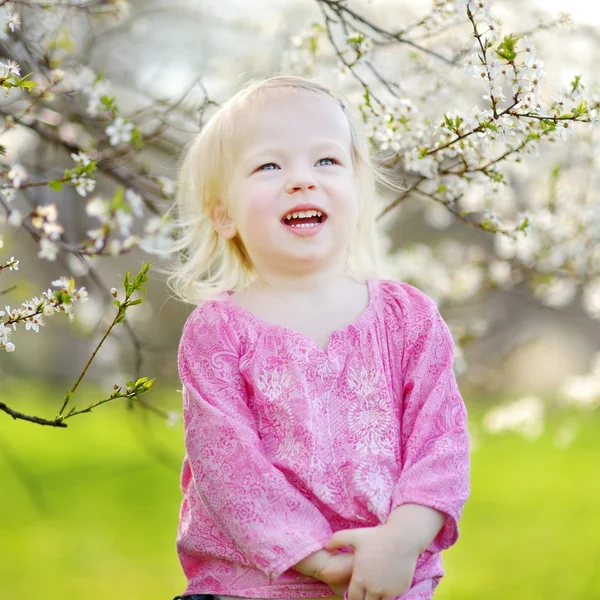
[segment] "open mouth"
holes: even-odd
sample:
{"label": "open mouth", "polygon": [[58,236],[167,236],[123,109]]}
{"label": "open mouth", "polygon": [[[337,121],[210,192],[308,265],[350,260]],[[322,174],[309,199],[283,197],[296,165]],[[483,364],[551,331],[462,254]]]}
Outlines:
{"label": "open mouth", "polygon": [[315,210],[310,210],[306,211],[300,211],[287,214],[281,221],[285,225],[294,228],[310,228],[315,227],[325,222],[327,216],[324,212]]}

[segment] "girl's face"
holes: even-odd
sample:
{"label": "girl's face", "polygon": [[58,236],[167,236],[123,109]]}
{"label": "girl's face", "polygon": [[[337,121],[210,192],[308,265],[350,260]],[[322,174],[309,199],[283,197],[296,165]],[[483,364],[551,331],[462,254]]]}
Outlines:
{"label": "girl's face", "polygon": [[[351,136],[348,122],[341,108],[334,99],[313,94],[284,91],[276,97],[265,100],[255,112],[240,116],[240,135],[236,142],[237,159],[229,184],[227,202],[229,216],[222,219],[216,228],[229,239],[239,234],[257,272],[305,272],[338,265],[343,269],[348,248],[357,224],[357,194],[351,154]],[[306,224],[316,220],[322,221],[315,227],[295,227],[291,224],[306,223],[301,220],[286,221],[285,216],[301,205],[321,212],[323,216],[309,219]]]}

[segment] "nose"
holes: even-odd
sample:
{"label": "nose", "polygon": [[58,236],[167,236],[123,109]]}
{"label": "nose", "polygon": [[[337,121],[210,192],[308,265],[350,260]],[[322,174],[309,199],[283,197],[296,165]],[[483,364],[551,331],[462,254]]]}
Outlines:
{"label": "nose", "polygon": [[307,174],[301,175],[294,175],[286,182],[285,187],[287,193],[292,194],[296,192],[305,191],[315,191],[318,187],[316,179]]}

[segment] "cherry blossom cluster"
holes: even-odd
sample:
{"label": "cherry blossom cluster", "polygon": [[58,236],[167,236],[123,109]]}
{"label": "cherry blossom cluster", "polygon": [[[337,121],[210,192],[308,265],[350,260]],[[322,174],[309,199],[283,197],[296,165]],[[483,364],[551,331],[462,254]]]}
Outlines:
{"label": "cherry blossom cluster", "polygon": [[[9,352],[15,351],[15,345],[10,340],[10,336],[19,324],[24,325],[25,330],[31,330],[38,333],[40,327],[46,325],[42,317],[48,317],[56,313],[65,313],[72,321],[74,304],[77,301],[84,303],[88,301],[88,293],[85,287],[76,288],[74,280],[62,277],[52,282],[56,290],[50,288],[42,293],[42,297],[34,297],[30,300],[23,302],[20,307],[13,309],[9,306],[5,306],[4,310],[0,310],[0,349]],[[11,270],[18,270],[19,262],[12,257],[5,265],[0,265],[0,271],[4,268]]]}
{"label": "cherry blossom cluster", "polygon": [[[349,4],[319,2],[324,20],[295,38],[284,60],[284,67],[331,82],[334,74],[336,83],[361,111],[366,131],[384,164],[403,177],[402,190],[381,205],[382,233],[387,239],[389,216],[414,218],[415,204],[404,202],[411,198],[422,200],[422,214],[428,226],[443,231],[459,222],[495,235],[474,243],[438,237],[430,244],[408,244],[386,254],[386,275],[416,284],[444,304],[452,305],[473,299],[494,288],[510,289],[525,282],[542,304],[561,309],[579,297],[589,317],[600,320],[600,204],[595,193],[600,183],[594,174],[600,164],[600,143],[596,128],[600,95],[576,75],[564,89],[552,89],[538,51],[537,32],[570,25],[564,14],[525,34],[504,32],[489,0],[436,0],[428,14],[403,27],[388,31],[380,22],[372,23]],[[459,345],[485,332],[487,327],[456,322],[452,328]],[[557,168],[558,155],[568,155],[570,167]],[[359,40],[365,51],[351,53]]]}

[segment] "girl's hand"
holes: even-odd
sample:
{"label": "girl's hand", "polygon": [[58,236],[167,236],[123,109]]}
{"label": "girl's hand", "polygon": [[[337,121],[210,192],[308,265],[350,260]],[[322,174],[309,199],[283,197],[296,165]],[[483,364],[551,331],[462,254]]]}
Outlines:
{"label": "girl's hand", "polygon": [[395,598],[407,592],[411,587],[419,552],[414,543],[397,535],[392,535],[385,526],[338,531],[330,539],[324,548],[329,551],[344,547],[351,547],[354,552],[354,558],[352,574],[348,589],[348,600],[380,600],[388,598]]}
{"label": "girl's hand", "polygon": [[329,557],[321,569],[315,574],[315,578],[327,584],[339,597],[343,597],[348,588],[352,575],[354,556],[352,553],[333,553]]}

